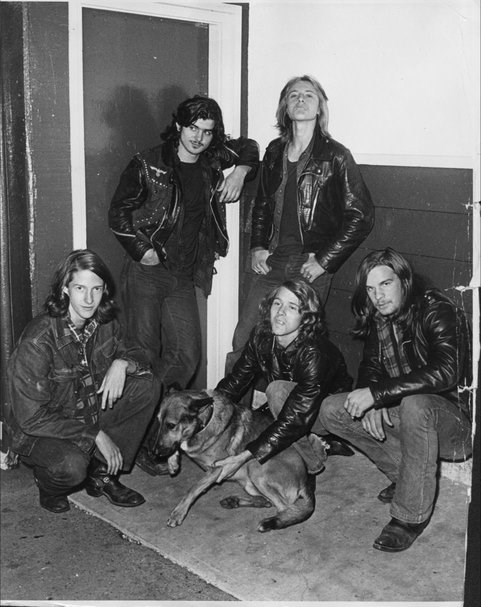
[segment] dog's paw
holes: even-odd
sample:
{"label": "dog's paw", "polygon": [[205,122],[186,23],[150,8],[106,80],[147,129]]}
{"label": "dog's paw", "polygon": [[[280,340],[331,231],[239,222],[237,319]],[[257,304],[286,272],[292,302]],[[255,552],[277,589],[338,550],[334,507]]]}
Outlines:
{"label": "dog's paw", "polygon": [[258,526],[256,530],[262,533],[274,530],[281,528],[279,524],[279,521],[277,516],[273,517],[270,517],[262,520]]}
{"label": "dog's paw", "polygon": [[170,476],[174,476],[179,472],[180,468],[180,453],[181,452],[177,451],[175,453],[170,456],[167,460],[168,471]]}
{"label": "dog's paw", "polygon": [[239,508],[240,506],[240,501],[238,496],[230,496],[223,499],[219,502],[222,507],[228,509],[232,509]]}
{"label": "dog's paw", "polygon": [[167,521],[167,525],[170,527],[175,527],[180,526],[183,522],[185,518],[185,513],[183,513],[179,512],[174,509],[171,513]]}

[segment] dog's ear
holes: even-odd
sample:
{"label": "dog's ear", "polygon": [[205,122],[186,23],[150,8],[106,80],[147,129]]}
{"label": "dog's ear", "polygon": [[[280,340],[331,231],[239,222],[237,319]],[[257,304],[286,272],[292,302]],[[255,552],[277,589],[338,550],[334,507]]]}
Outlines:
{"label": "dog's ear", "polygon": [[190,403],[189,404],[189,409],[193,411],[195,411],[199,409],[201,409],[213,403],[213,397],[209,396],[204,396],[206,397],[195,398],[191,399]]}

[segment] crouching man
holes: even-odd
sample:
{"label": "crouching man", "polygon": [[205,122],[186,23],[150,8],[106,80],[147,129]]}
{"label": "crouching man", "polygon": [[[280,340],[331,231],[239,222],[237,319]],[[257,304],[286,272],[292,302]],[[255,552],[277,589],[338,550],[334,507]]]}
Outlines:
{"label": "crouching man", "polygon": [[159,389],[147,361],[140,351],[126,349],[123,343],[113,301],[114,285],[110,271],[96,253],[88,250],[75,250],[57,268],[45,306],[47,311],[33,319],[25,329],[9,361],[7,419],[12,448],[24,463],[33,468],[34,479],[39,489],[40,505],[51,512],[60,513],[69,510],[68,494],[83,487],[89,495],[96,497],[104,495],[116,506],[133,507],[144,503],[144,496],[118,482],[119,473],[130,470],[159,396]]}
{"label": "crouching man", "polygon": [[347,394],[333,395],[324,400],[320,412],[321,423],[331,432],[347,440],[366,454],[392,482],[377,496],[383,502],[390,503],[391,519],[374,542],[374,549],[396,553],[409,548],[426,527],[432,514],[437,486],[438,458],[453,460],[465,459],[471,452],[470,391],[469,331],[463,313],[438,290],[416,289],[412,270],[407,260],[393,249],[372,252],[362,261],[357,273],[352,308],[357,323],[352,334],[365,340],[363,358],[359,369],[357,389]]}

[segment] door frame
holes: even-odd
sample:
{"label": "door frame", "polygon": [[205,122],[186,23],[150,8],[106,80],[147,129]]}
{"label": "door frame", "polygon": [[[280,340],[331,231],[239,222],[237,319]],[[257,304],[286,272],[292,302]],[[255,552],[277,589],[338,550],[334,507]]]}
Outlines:
{"label": "door frame", "polygon": [[[92,2],[70,0],[69,5],[69,80],[72,202],[73,248],[86,248],[87,238],[83,88],[82,9],[87,8],[120,12],[208,24],[209,28],[209,95],[218,101],[222,109],[226,131],[233,137],[240,136],[241,107],[242,7],[223,4],[201,3],[190,6],[181,5],[175,2],[146,3],[140,2]],[[230,242],[228,255],[216,262],[216,275],[213,282],[212,292],[207,301],[207,354],[206,367],[208,388],[213,388],[224,375],[225,355],[231,350],[233,333],[238,319],[239,247],[239,204],[228,204],[226,211]]]}

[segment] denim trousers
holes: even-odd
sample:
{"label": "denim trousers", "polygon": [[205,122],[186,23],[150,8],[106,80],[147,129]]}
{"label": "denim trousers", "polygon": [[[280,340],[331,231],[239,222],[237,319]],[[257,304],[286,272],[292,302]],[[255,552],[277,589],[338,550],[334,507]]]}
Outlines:
{"label": "denim trousers", "polygon": [[[326,453],[324,443],[316,434],[311,433],[307,433],[292,444],[293,448],[297,451],[307,465],[309,472],[319,472],[324,467],[324,463],[326,459]],[[282,408],[290,393],[297,384],[294,382],[286,380],[276,380],[268,384],[266,391],[267,403],[273,416],[277,418]],[[328,433],[318,427],[319,434],[324,434]]]}
{"label": "denim trousers", "polygon": [[201,356],[201,334],[199,314],[193,280],[183,279],[172,274],[161,264],[153,266],[144,265],[127,258],[122,271],[121,280],[121,289],[127,335],[128,341],[142,348],[148,355],[155,373],[165,387],[176,384],[182,389],[186,388],[197,370]]}
{"label": "denim trousers", "polygon": [[[115,402],[113,406],[99,411],[99,426],[113,441],[119,448],[123,457],[123,471],[130,470],[159,397],[159,388],[157,379],[128,377],[121,398]],[[34,470],[34,476],[40,489],[51,495],[63,495],[75,489],[85,480],[90,461],[94,456],[101,461],[105,460],[95,446],[89,453],[82,450],[72,440],[47,437],[40,437],[36,441],[29,456],[21,456],[21,460]]]}
{"label": "denim trousers", "polygon": [[[233,341],[233,351],[227,355],[226,366],[226,372],[228,373],[236,362],[249,338],[251,332],[259,320],[259,306],[264,297],[277,287],[288,279],[286,275],[279,270],[275,269],[265,275],[261,275],[253,277],[249,292],[240,314],[239,320],[234,332]],[[310,284],[316,291],[323,305],[326,303],[328,296],[332,280],[332,275],[325,273]],[[301,279],[300,273],[295,279]]]}
{"label": "denim trousers", "polygon": [[420,394],[404,397],[399,404],[388,408],[392,427],[384,423],[385,440],[379,441],[363,429],[361,421],[357,419],[352,419],[344,408],[347,393],[328,396],[322,403],[320,415],[321,424],[330,432],[347,440],[370,458],[389,479],[397,485],[391,507],[391,516],[407,523],[420,523],[428,519],[432,514],[437,490],[438,463],[440,458],[453,461],[466,459],[471,453],[471,424],[465,415],[452,403],[440,395],[428,394]]}

